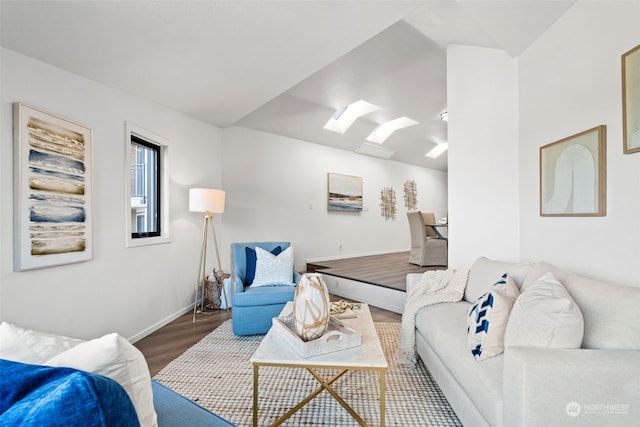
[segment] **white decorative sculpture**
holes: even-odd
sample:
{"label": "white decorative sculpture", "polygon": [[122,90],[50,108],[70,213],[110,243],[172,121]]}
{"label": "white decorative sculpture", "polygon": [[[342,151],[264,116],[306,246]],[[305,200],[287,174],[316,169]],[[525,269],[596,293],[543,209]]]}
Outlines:
{"label": "white decorative sculpture", "polygon": [[325,333],[330,317],[330,304],[328,291],[321,274],[315,273],[304,273],[297,287],[294,299],[293,319],[297,333],[303,341],[310,341],[319,338]]}

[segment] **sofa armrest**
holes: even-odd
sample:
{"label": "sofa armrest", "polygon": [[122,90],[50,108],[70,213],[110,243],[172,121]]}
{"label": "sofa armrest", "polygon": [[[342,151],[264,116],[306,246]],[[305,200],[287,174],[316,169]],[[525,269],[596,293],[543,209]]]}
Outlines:
{"label": "sofa armrest", "polygon": [[640,352],[618,350],[562,349],[512,347],[505,350],[504,380],[503,387],[503,426],[538,426],[569,425],[592,426],[620,426],[631,425],[640,418]]}
{"label": "sofa armrest", "polygon": [[408,273],[406,277],[406,294],[409,294],[413,287],[419,282],[423,275],[423,273]]}

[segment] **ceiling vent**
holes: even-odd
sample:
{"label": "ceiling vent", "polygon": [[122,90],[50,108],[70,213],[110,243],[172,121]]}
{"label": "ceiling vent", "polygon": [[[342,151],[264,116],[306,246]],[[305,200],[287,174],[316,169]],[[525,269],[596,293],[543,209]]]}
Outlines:
{"label": "ceiling vent", "polygon": [[357,153],[362,154],[384,159],[388,159],[392,157],[395,153],[395,151],[375,143],[369,143],[365,142],[354,151]]}

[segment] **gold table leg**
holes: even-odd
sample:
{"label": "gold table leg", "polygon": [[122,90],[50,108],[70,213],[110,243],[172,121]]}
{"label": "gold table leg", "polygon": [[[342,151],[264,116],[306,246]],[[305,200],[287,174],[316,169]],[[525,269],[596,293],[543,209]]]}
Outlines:
{"label": "gold table leg", "polygon": [[[331,386],[337,380],[350,370],[348,369],[343,369],[335,375],[327,380],[325,380],[315,371],[311,368],[305,367],[321,385],[317,388],[301,401],[270,425],[270,427],[278,427],[324,390],[331,394],[334,399],[363,427],[369,426],[355,411]],[[374,369],[379,371],[380,397],[379,403],[380,421],[380,426],[384,427],[386,419],[385,409],[386,409],[385,395],[386,383],[386,369]],[[254,364],[254,372],[253,413],[253,426],[257,427],[258,423],[258,364]]]}
{"label": "gold table leg", "polygon": [[254,387],[253,394],[253,427],[257,427],[258,423],[258,399],[259,401],[258,394],[258,373],[259,365],[254,364],[253,375],[253,389]]}

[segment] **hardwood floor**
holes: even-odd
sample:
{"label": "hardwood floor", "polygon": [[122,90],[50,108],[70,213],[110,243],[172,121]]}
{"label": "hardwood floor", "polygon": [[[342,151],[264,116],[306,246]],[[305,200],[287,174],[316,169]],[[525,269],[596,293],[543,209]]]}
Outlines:
{"label": "hardwood floor", "polygon": [[422,273],[427,270],[443,269],[447,267],[423,267],[408,263],[409,255],[409,251],[401,252],[323,261],[319,261],[307,264],[307,271],[312,272],[318,272],[327,275],[339,277],[393,289],[404,291],[407,273]]}
{"label": "hardwood floor", "polygon": [[[195,325],[192,321],[192,312],[185,314],[134,344],[143,354],[148,364],[152,378],[169,363],[231,317],[231,311],[220,310],[205,314],[198,314]],[[370,305],[370,309],[374,322],[400,322],[402,315]],[[342,297],[332,297],[332,301],[343,300],[350,302],[355,302]]]}

